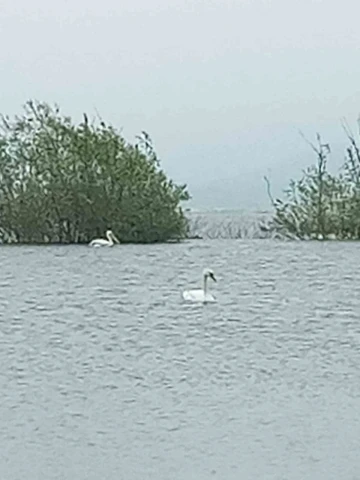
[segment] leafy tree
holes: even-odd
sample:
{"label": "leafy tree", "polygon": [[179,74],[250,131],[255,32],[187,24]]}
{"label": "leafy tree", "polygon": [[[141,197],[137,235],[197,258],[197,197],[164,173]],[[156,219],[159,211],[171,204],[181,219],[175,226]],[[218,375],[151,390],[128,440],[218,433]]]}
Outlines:
{"label": "leafy tree", "polygon": [[30,101],[24,107],[24,114],[13,119],[1,116],[0,133],[0,237],[3,242],[42,243],[81,243],[90,241],[94,236],[103,236],[106,229],[111,228],[122,242],[162,242],[182,239],[187,235],[188,224],[181,208],[181,202],[188,200],[189,196],[185,185],[175,185],[163,172],[149,136],[143,131],[134,145],[130,144],[112,127],[101,120],[90,124],[85,113],[82,123],[74,125],[69,117],[61,115],[58,106],[52,107],[45,103]]}
{"label": "leafy tree", "polygon": [[355,138],[348,127],[343,125],[349,141],[349,145],[346,151],[346,159],[338,175],[331,175],[327,168],[327,162],[330,151],[329,145],[322,142],[320,135],[317,135],[317,145],[310,144],[317,157],[317,162],[304,171],[301,179],[296,181],[292,180],[288,188],[285,192],[285,200],[274,199],[271,194],[269,179],[265,178],[270,199],[275,211],[273,219],[266,227],[282,237],[302,239],[360,239],[360,151]]}

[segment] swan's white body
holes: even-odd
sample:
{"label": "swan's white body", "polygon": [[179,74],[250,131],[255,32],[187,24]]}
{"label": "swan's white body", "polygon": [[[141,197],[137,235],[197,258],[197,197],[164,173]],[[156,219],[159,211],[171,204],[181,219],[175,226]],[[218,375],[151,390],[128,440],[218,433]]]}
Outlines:
{"label": "swan's white body", "polygon": [[116,237],[111,230],[107,230],[106,235],[107,239],[103,239],[99,238],[97,239],[93,239],[89,244],[89,246],[96,247],[106,246],[111,247],[114,245],[114,241],[116,243],[120,243],[118,239]]}
{"label": "swan's white body", "polygon": [[182,295],[184,300],[192,302],[209,303],[214,303],[215,299],[213,295],[208,292],[208,288],[207,283],[209,277],[214,281],[216,281],[213,271],[209,269],[204,269],[203,274],[203,289],[199,289],[189,290],[184,291]]}

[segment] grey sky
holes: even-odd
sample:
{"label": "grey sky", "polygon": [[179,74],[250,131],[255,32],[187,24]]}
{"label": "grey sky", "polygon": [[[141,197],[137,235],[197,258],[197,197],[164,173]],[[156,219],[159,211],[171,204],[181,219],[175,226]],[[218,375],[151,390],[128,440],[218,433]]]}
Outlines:
{"label": "grey sky", "polygon": [[64,112],[79,120],[82,112],[94,113],[96,108],[105,120],[123,128],[124,135],[130,140],[143,129],[151,135],[167,172],[177,181],[187,182],[195,196],[194,203],[203,206],[209,202],[221,206],[243,207],[267,204],[262,179],[263,173],[272,175],[275,190],[287,185],[289,176],[295,175],[314,158],[297,133],[299,129],[313,139],[317,129],[334,148],[334,165],[342,160],[345,138],[340,126],[340,118],[345,117],[354,124],[360,112],[360,31],[358,23],[360,8],[357,0],[190,0],[76,0],[57,2],[46,0],[1,0],[0,23],[1,113],[19,113],[23,103],[30,98],[59,103]]}

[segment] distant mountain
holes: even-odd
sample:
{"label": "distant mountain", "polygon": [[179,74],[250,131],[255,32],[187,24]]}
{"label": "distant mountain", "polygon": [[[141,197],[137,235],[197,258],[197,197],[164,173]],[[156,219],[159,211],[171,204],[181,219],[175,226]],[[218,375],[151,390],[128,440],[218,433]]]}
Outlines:
{"label": "distant mountain", "polygon": [[224,208],[222,209],[269,210],[270,204],[266,189],[266,185],[263,178],[255,176],[251,178],[249,174],[245,177],[239,178],[239,177],[214,181],[205,185],[193,185],[189,183],[189,188],[192,198],[188,205],[189,207],[203,209]]}

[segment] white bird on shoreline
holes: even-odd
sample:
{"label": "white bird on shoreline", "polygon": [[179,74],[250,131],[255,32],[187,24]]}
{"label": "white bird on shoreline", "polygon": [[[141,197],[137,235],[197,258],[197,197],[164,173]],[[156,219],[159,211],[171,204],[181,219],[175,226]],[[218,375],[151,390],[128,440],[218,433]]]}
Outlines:
{"label": "white bird on shoreline", "polygon": [[182,295],[184,300],[194,302],[211,303],[215,302],[215,298],[208,292],[207,283],[209,277],[214,281],[217,281],[215,277],[214,272],[208,268],[203,269],[203,289],[199,289],[189,290],[184,291]]}
{"label": "white bird on shoreline", "polygon": [[100,239],[102,238],[93,239],[89,244],[89,246],[95,247],[106,246],[111,247],[116,243],[120,243],[116,236],[115,236],[111,230],[106,230],[106,235],[107,239]]}

